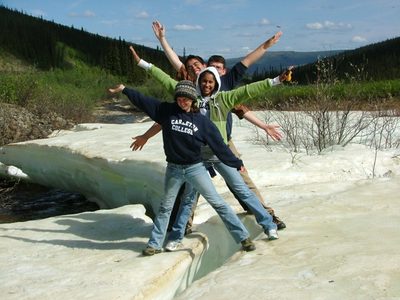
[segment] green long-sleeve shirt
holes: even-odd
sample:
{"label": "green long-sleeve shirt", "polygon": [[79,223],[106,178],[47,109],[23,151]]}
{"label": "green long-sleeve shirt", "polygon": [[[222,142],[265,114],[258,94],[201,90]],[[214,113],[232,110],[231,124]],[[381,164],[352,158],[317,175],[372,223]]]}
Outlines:
{"label": "green long-sleeve shirt", "polygon": [[[225,142],[228,142],[226,129],[227,115],[232,108],[238,104],[250,101],[252,99],[262,96],[268,89],[272,87],[272,79],[266,79],[264,80],[242,86],[230,91],[222,91],[214,93],[209,101],[210,115],[210,119],[218,128]],[[177,81],[157,67],[153,65],[147,71],[166,88],[169,93],[174,94],[175,88]],[[213,72],[215,77],[219,79],[219,75],[214,68],[207,68],[201,72],[203,72],[207,70]],[[198,101],[202,100],[200,95],[199,95]]]}

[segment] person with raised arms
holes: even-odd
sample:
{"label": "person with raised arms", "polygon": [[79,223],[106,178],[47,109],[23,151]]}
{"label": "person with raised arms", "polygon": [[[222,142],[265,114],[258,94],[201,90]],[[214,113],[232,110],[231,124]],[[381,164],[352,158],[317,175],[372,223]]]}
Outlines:
{"label": "person with raised arms", "polygon": [[[201,72],[206,72],[203,78],[197,82],[197,90],[200,97],[199,102],[200,112],[207,115],[220,131],[225,143],[227,143],[226,118],[229,111],[236,105],[246,101],[249,101],[262,95],[273,86],[279,84],[287,78],[287,73],[285,72],[273,79],[267,79],[240,87],[231,91],[219,91],[219,87],[221,86],[219,74],[214,67],[208,67]],[[267,213],[253,192],[251,192],[237,171],[224,165],[219,161],[215,161],[213,157],[205,158],[208,154],[203,153],[203,159],[213,159],[212,167],[218,167],[218,171],[223,177],[227,184],[231,186],[243,202],[249,207],[250,211],[254,214],[257,221],[260,224],[270,240],[278,239],[277,229],[277,225],[273,223],[271,215]],[[143,60],[135,53],[137,63],[156,79],[171,93],[178,82],[157,67]],[[190,212],[194,201],[195,191],[191,191],[181,205],[186,213],[180,213],[177,221],[173,227],[170,236],[179,238],[168,239],[172,242],[179,241],[173,244],[178,244],[184,235],[185,229],[182,225],[182,220],[188,221],[187,212],[188,206]],[[166,249],[172,251],[177,247],[166,247]]]}
{"label": "person with raised arms", "polygon": [[[222,56],[216,55],[211,56],[206,64],[202,58],[194,55],[190,55],[186,58],[185,63],[182,63],[177,55],[170,46],[166,39],[166,28],[158,21],[154,21],[152,25],[153,30],[172,66],[181,74],[187,74],[186,78],[195,81],[199,72],[203,70],[207,65],[216,67],[221,78],[221,91],[230,90],[237,86],[245,73],[248,67],[258,60],[266,53],[267,49],[276,43],[282,35],[281,31],[278,32],[250,53],[241,61],[232,68],[228,70],[226,69],[225,60]],[[266,124],[262,121],[244,105],[239,105],[231,110],[236,113],[239,118],[244,118],[251,123],[265,131],[275,142],[281,140],[282,135],[279,131],[279,126]],[[269,206],[266,203],[260,192],[250,177],[247,171],[241,173],[241,175],[248,186],[257,196],[263,206],[271,215],[279,230],[286,228],[286,224],[276,215],[274,210]],[[160,128],[156,123],[144,134],[134,137],[133,150],[141,150],[149,138],[150,138],[159,132]],[[228,145],[235,154],[235,155],[240,156],[233,142],[231,134],[232,130],[232,116],[230,111],[227,116],[227,123]],[[249,208],[240,199],[231,187],[228,187],[245,211],[250,212]],[[191,232],[194,212],[189,220],[187,226],[187,232]],[[132,46],[131,48],[134,58],[136,54]],[[179,204],[179,198],[176,204]]]}
{"label": "person with raised arms", "polygon": [[240,242],[244,251],[255,251],[255,246],[249,237],[249,233],[232,209],[218,194],[208,174],[201,157],[201,146],[208,145],[219,159],[236,170],[244,170],[243,162],[235,156],[224,142],[216,126],[206,117],[200,114],[196,104],[197,94],[195,86],[191,81],[185,80],[176,83],[174,103],[163,102],[152,97],[147,97],[135,90],[128,88],[121,84],[114,88],[110,88],[109,92],[114,94],[120,92],[126,95],[133,104],[143,110],[149,117],[162,126],[163,141],[167,164],[164,187],[165,195],[160,205],[158,214],[154,220],[154,226],[146,248],[141,252],[147,257],[161,252],[165,238],[170,214],[179,189],[183,183],[187,182],[203,195],[210,205],[215,209],[236,242]]}

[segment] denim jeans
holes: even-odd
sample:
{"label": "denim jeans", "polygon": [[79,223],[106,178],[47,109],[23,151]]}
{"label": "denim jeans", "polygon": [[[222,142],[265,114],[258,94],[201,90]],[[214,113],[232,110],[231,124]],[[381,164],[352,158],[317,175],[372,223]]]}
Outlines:
{"label": "denim jeans", "polygon": [[[258,224],[261,225],[266,234],[270,229],[277,229],[276,225],[273,221],[271,216],[265,209],[260,201],[252,191],[248,188],[240,174],[235,168],[230,167],[219,161],[206,162],[207,166],[211,164],[216,171],[223,177],[225,181],[235,193],[247,206],[254,215]],[[186,187],[179,210],[178,217],[173,226],[171,232],[168,237],[168,240],[182,240],[184,236],[187,221],[191,215],[192,207],[196,203],[197,196],[196,187],[186,184]]]}
{"label": "denim jeans", "polygon": [[148,246],[158,249],[162,248],[165,237],[172,208],[179,190],[183,182],[187,182],[202,195],[218,214],[236,242],[240,242],[249,237],[249,233],[232,209],[222,198],[217,192],[213,184],[203,163],[199,163],[191,165],[180,165],[168,163],[165,178],[164,190],[165,194],[160,206],[159,212],[154,220],[154,226],[148,244]]}

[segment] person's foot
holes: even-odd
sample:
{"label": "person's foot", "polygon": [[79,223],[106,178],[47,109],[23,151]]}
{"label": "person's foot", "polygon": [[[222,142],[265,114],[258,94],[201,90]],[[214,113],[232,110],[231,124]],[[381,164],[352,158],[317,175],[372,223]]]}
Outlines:
{"label": "person's foot", "polygon": [[173,251],[177,250],[182,247],[182,243],[180,241],[176,240],[174,241],[169,241],[165,247],[165,250],[169,252],[173,252]]}
{"label": "person's foot", "polygon": [[117,85],[115,88],[109,88],[108,91],[113,94],[116,93],[120,92],[126,87],[122,84]]}
{"label": "person's foot", "polygon": [[277,225],[277,229],[280,230],[284,229],[286,228],[286,224],[278,217],[274,215],[273,218],[273,222]]}
{"label": "person's foot", "polygon": [[143,255],[146,256],[151,256],[155,254],[161,253],[163,251],[160,249],[156,249],[150,246],[147,246],[142,252]]}
{"label": "person's foot", "polygon": [[256,249],[255,244],[250,240],[252,239],[248,238],[244,240],[240,243],[242,244],[242,248],[243,250],[249,252],[247,251],[252,251]]}
{"label": "person's foot", "polygon": [[267,235],[269,240],[274,240],[279,239],[279,237],[276,229],[269,229]]}

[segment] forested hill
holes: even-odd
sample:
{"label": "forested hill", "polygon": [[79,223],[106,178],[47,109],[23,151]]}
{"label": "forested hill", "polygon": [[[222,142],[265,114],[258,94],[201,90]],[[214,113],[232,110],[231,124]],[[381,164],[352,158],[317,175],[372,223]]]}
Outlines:
{"label": "forested hill", "polygon": [[352,50],[342,51],[309,52],[305,53],[299,52],[270,52],[266,54],[264,60],[265,64],[263,69],[258,62],[257,68],[253,73],[252,80],[258,80],[262,78],[271,77],[280,73],[290,65],[295,65],[296,69],[294,76],[294,80],[301,84],[314,83],[321,74],[321,67],[326,72],[331,72],[331,75],[338,79],[346,79],[349,77],[357,77],[356,80],[385,80],[400,79],[400,37],[391,39]]}
{"label": "forested hill", "polygon": [[66,52],[71,50],[79,52],[79,58],[84,62],[90,65],[97,66],[108,70],[113,74],[126,76],[130,81],[135,82],[138,68],[133,68],[132,58],[128,48],[130,44],[132,44],[140,55],[145,59],[154,63],[168,72],[173,72],[170,65],[162,51],[143,46],[130,43],[120,39],[113,39],[90,33],[82,29],[77,29],[59,24],[36,17],[30,16],[18,11],[12,10],[0,5],[0,50],[8,52],[34,66],[40,69],[47,70],[53,68],[69,68],[69,63],[65,60]]}
{"label": "forested hill", "polygon": [[344,79],[349,76],[354,77],[359,80],[383,80],[400,79],[400,37],[392,39],[358,48],[354,50],[349,50],[327,58],[323,59],[318,63],[307,64],[296,69],[296,80],[301,83],[308,83],[317,80],[319,69],[322,65],[330,67],[337,78]]}

